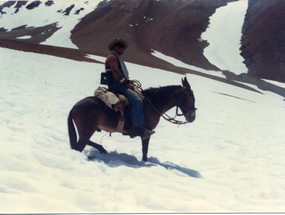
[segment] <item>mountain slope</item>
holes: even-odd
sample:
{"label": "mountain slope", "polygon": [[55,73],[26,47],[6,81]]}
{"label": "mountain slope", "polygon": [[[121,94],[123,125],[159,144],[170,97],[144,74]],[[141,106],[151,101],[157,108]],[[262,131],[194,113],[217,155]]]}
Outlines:
{"label": "mountain slope", "polygon": [[115,38],[120,37],[124,38],[129,41],[131,45],[128,50],[124,55],[125,59],[132,62],[138,59],[150,62],[155,61],[150,54],[153,49],[192,65],[207,69],[219,70],[214,65],[210,64],[203,54],[203,48],[207,46],[207,42],[199,40],[200,36],[206,29],[209,23],[209,17],[214,13],[216,8],[226,4],[228,2],[224,0],[211,1],[209,0],[201,1],[197,0],[185,1],[181,0],[173,1],[172,0],[158,1],[151,0],[147,1],[140,0],[136,1],[130,1],[119,0],[115,1],[102,2],[97,9],[86,16],[75,27],[72,31],[71,39],[80,49],[97,52],[105,55],[108,53],[107,44]]}
{"label": "mountain slope", "polygon": [[269,1],[265,0],[249,0],[249,5],[245,19],[243,30],[241,53],[245,60],[245,63],[249,70],[248,74],[261,78],[275,80],[285,82],[285,6],[285,1],[281,0],[273,0]]}
{"label": "mountain slope", "polygon": [[[80,1],[71,2],[67,1],[13,1],[3,2],[0,6],[0,39],[8,39],[40,44],[51,44],[58,46],[69,43],[68,47],[77,48],[85,52],[93,53],[104,56],[108,53],[107,44],[116,37],[122,37],[130,41],[131,45],[125,56],[125,60],[151,66],[156,64],[163,65],[163,62],[159,61],[150,54],[153,49],[192,65],[206,69],[219,70],[216,65],[212,65],[203,54],[203,49],[209,44],[200,38],[201,34],[205,31],[209,23],[209,17],[215,12],[216,8],[223,6],[234,0],[179,0],[175,1],[167,0],[162,1],[148,0],[127,1],[121,0],[112,0],[110,1],[92,1],[88,2]],[[263,78],[285,82],[285,68],[284,29],[285,5],[284,1],[274,0],[270,1],[262,0],[256,1],[250,0],[242,32],[241,47],[241,54],[248,69],[248,74],[258,79]]]}
{"label": "mountain slope", "polygon": [[[23,41],[31,43],[36,43],[47,44],[51,43],[56,46],[61,46],[66,45],[69,41],[69,47],[78,48],[70,42],[70,32],[79,21],[83,17],[97,7],[99,1],[82,2],[84,1],[76,1],[72,2],[68,1],[48,1],[44,2],[40,1],[11,1],[3,3],[0,7],[1,20],[0,25],[0,38]],[[57,30],[61,29],[61,31]]]}
{"label": "mountain slope", "polygon": [[[218,68],[208,62],[208,61],[203,55],[203,48],[208,45],[206,41],[199,40],[201,33],[206,30],[209,23],[209,17],[214,13],[216,8],[226,4],[229,0],[203,1],[197,0],[185,1],[181,0],[173,1],[168,0],[162,1],[147,0],[129,1],[115,0],[117,1],[74,2],[54,1],[40,2],[42,1],[25,2],[17,1],[5,2],[0,7],[1,18],[0,27],[0,38],[7,39],[18,40],[33,43],[50,44],[49,39],[53,38],[52,43],[57,46],[62,46],[63,42],[63,38],[67,39],[71,37],[72,41],[76,46],[72,46],[87,52],[91,52],[105,56],[108,52],[107,48],[107,44],[116,37],[122,37],[128,40],[131,44],[130,48],[126,54],[125,59],[131,62],[139,61],[143,64],[155,64],[157,60],[150,55],[153,48],[165,54],[176,58],[188,63],[202,68],[218,70]],[[63,35],[57,30],[68,27],[71,34],[67,35]],[[32,20],[31,17],[37,17]]]}

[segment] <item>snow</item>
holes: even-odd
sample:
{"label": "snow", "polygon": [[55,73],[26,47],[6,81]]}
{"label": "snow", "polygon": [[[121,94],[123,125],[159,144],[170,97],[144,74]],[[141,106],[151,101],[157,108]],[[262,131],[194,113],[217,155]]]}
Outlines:
{"label": "snow", "polygon": [[[139,138],[131,139],[120,134],[96,133],[91,140],[102,144],[110,154],[101,155],[94,149],[87,147],[82,154],[69,149],[66,122],[68,112],[77,101],[92,94],[99,84],[99,75],[103,68],[101,64],[79,62],[43,55],[28,53],[1,48],[1,98],[0,123],[2,131],[0,135],[1,143],[1,213],[14,212],[76,212],[80,213],[95,212],[232,212],[283,211],[285,193],[283,168],[285,164],[283,148],[284,139],[283,130],[285,125],[284,105],[281,97],[265,93],[261,94],[193,75],[186,75],[196,96],[197,118],[193,123],[178,127],[162,120],[159,124],[150,142],[149,162],[141,162],[141,147]],[[157,69],[127,63],[133,79],[139,79],[145,88],[152,86],[179,84],[183,76]],[[86,155],[95,156],[90,162]],[[226,96],[219,93],[224,93],[235,97]],[[16,200],[18,207],[13,207]],[[173,109],[169,114],[174,115]]]}
{"label": "snow", "polygon": [[262,79],[263,80],[267,82],[275,85],[278,86],[285,88],[285,83],[280,82],[272,80]]}
{"label": "snow", "polygon": [[215,65],[222,70],[228,70],[238,75],[242,73],[247,73],[247,68],[243,63],[244,59],[240,55],[240,51],[238,51],[240,47],[240,41],[242,34],[241,32],[248,3],[248,0],[242,0],[230,3],[226,6],[218,8],[214,14],[210,18],[210,26],[201,36],[202,39],[206,40],[211,44],[206,48],[204,50],[204,56],[207,57],[210,62]]}
{"label": "snow", "polygon": [[191,65],[185,63],[172,57],[165,55],[164,54],[157,51],[153,50],[152,56],[153,54],[156,57],[166,61],[178,67],[186,68],[189,69],[200,72],[207,74],[212,74],[210,75],[221,77],[225,77],[222,73],[221,71],[206,70],[202,68],[201,68]]}
{"label": "snow", "polygon": [[[155,133],[151,138],[147,162],[142,161],[140,138],[131,139],[118,133],[113,133],[111,137],[105,132],[97,133],[92,137],[92,141],[102,144],[109,154],[101,154],[89,146],[81,153],[70,149],[67,131],[67,120],[68,112],[77,101],[91,95],[99,85],[99,77],[104,68],[102,64],[75,61],[51,56],[0,48],[1,63],[0,78],[0,157],[0,213],[157,213],[244,212],[284,212],[285,208],[284,137],[285,118],[283,97],[266,91],[255,92],[192,74],[185,75],[195,93],[197,112],[196,120],[190,124],[178,126],[161,119]],[[181,84],[182,75],[126,62],[131,78],[140,80],[144,88]],[[178,66],[188,66],[155,51],[154,55]],[[103,61],[103,57],[91,55],[88,57]],[[175,110],[170,110],[168,114],[173,117]],[[87,154],[95,159],[89,160]]]}
{"label": "snow", "polygon": [[[43,2],[37,7],[31,10],[26,9],[27,5],[33,1],[30,1],[25,5],[15,14],[15,10],[14,5],[8,8],[4,8],[3,12],[8,13],[0,16],[0,28],[4,28],[10,31],[14,28],[25,25],[27,25],[26,28],[39,27],[51,24],[56,23],[58,28],[61,28],[60,31],[56,31],[52,37],[47,39],[47,40],[41,44],[55,45],[54,46],[64,47],[77,48],[70,40],[71,33],[70,32],[79,21],[86,15],[94,10],[97,6],[100,1],[98,0],[91,1],[56,1],[50,6],[46,6],[44,2]],[[64,10],[72,5],[73,3],[74,7],[68,16],[64,15]],[[81,8],[85,8],[78,14],[74,13]],[[37,17],[32,19],[31,17]]]}
{"label": "snow", "polygon": [[29,35],[24,35],[26,36],[22,36],[15,38],[18,39],[31,39],[33,37]]}

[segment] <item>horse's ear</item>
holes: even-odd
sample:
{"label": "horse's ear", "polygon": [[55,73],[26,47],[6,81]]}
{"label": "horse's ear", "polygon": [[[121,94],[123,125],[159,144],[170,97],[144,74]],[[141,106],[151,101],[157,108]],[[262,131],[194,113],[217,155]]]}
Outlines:
{"label": "horse's ear", "polygon": [[186,88],[187,89],[191,90],[190,84],[188,82],[187,78],[185,77],[186,78],[182,79],[182,86]]}

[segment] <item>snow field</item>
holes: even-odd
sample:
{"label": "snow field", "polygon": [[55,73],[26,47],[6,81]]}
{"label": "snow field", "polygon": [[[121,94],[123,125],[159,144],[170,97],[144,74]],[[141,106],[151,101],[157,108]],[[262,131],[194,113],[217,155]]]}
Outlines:
{"label": "snow field", "polygon": [[[131,139],[120,134],[95,133],[92,140],[102,144],[109,153],[103,156],[89,146],[81,153],[70,150],[66,122],[68,112],[77,101],[92,94],[99,84],[99,76],[104,66],[100,64],[73,61],[49,56],[22,52],[1,48],[1,100],[0,112],[1,182],[0,188],[1,212],[75,212],[79,213],[94,212],[225,212],[237,211],[241,212],[284,211],[284,154],[283,150],[284,105],[281,97],[266,93],[260,94],[194,75],[186,75],[196,96],[197,118],[193,123],[179,126],[173,125],[162,118],[151,140],[149,150],[149,162],[141,162],[141,146],[139,138]],[[184,76],[160,70],[127,63],[132,79],[140,79],[144,88],[179,84]],[[219,94],[225,93],[242,99]],[[95,158],[89,161],[86,154]],[[174,115],[174,109],[167,114]],[[17,200],[17,208],[13,205]]]}

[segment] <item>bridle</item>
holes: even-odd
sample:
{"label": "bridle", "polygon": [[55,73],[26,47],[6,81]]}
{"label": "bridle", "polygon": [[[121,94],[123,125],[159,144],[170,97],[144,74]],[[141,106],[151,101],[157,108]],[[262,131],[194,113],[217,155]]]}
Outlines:
{"label": "bridle", "polygon": [[[179,125],[190,123],[191,122],[186,121],[182,121],[174,119],[178,116],[183,116],[183,115],[187,116],[190,112],[197,110],[197,108],[193,107],[195,106],[191,107],[184,115],[183,113],[181,114],[178,113],[178,109],[183,98],[185,94],[182,94],[177,105],[176,106],[176,112],[174,117],[171,117],[165,113],[162,113],[159,111],[157,109],[148,98],[144,96],[144,98],[155,111],[162,117],[166,120],[170,122],[171,123]],[[140,91],[142,92],[141,84],[140,82],[136,80],[131,80],[132,84]],[[187,88],[187,92],[189,90],[192,94],[193,92],[193,91],[188,89]],[[191,100],[193,101],[192,97]]]}
{"label": "bridle", "polygon": [[[196,111],[198,109],[194,107],[194,104],[185,114],[183,113],[179,114],[178,111],[179,111],[178,109],[182,100],[183,96],[184,98],[184,93],[183,95],[181,95],[180,99],[177,105],[176,104],[176,109],[175,116],[173,117],[169,117],[165,112],[164,114],[160,114],[164,119],[174,124],[176,124],[180,125],[189,123],[191,122],[185,121],[184,122],[174,119],[178,116],[186,116],[192,112],[192,111]],[[192,89],[191,91],[190,89],[191,93],[193,93]],[[193,100],[191,97],[190,99],[193,101]]]}
{"label": "bridle", "polygon": [[[194,107],[194,104],[193,107],[192,107],[185,113],[186,116],[189,112],[194,111],[198,109]],[[178,110],[178,107],[179,107],[183,97],[186,95],[184,94],[182,94],[179,101],[178,105],[177,104],[176,109]],[[193,94],[193,91],[188,89],[186,89],[187,91],[187,93],[189,93]],[[183,114],[178,114],[178,111],[177,111],[176,111],[177,116],[181,116],[185,115],[182,113]],[[190,96],[190,100],[193,102],[194,102],[194,98],[193,100]]]}

